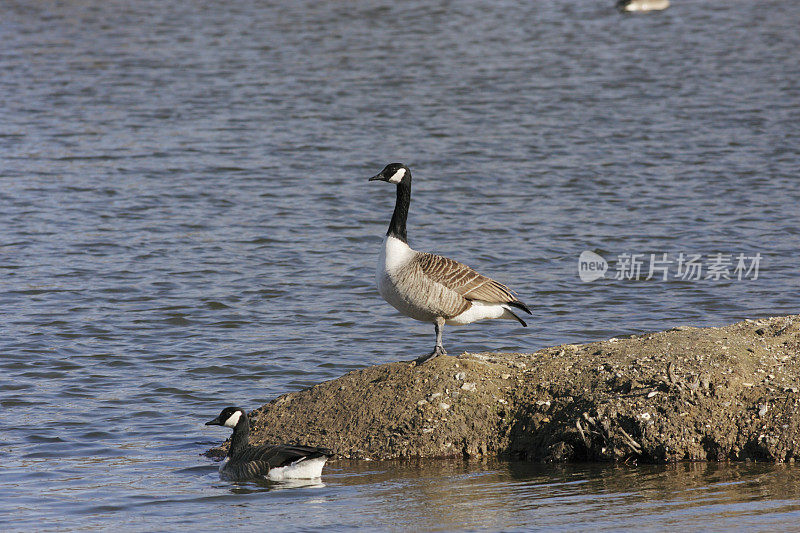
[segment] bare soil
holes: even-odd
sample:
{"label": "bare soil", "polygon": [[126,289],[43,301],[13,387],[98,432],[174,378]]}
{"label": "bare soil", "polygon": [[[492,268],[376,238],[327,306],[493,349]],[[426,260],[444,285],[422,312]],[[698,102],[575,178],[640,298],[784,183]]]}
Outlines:
{"label": "bare soil", "polygon": [[[293,443],[331,448],[340,458],[380,460],[405,458],[498,456],[544,462],[595,461],[652,462],[755,460],[793,462],[800,454],[800,315],[743,321],[719,328],[682,327],[667,331],[585,344],[556,346],[531,353],[472,353],[439,357],[419,366],[404,361],[361,369],[302,391],[282,395],[253,412],[252,443]],[[225,454],[226,443],[207,452],[211,457]]]}

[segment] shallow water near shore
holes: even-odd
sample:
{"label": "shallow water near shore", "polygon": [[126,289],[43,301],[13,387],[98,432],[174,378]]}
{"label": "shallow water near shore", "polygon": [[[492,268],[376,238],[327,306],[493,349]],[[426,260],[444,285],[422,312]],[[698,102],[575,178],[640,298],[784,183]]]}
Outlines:
{"label": "shallow water near shore", "polygon": [[[228,404],[254,408],[274,397],[370,365],[411,358],[431,350],[434,328],[397,315],[373,287],[374,266],[395,198],[390,185],[365,181],[390,161],[406,162],[415,176],[408,237],[415,248],[443,253],[511,285],[534,310],[529,329],[499,321],[444,330],[448,351],[522,351],[686,325],[707,326],[798,311],[800,111],[800,5],[792,2],[676,2],[664,13],[624,17],[602,2],[538,3],[352,3],[68,2],[4,2],[0,8],[0,276],[0,453],[0,512],[6,529],[66,529],[189,530],[274,524],[277,530],[345,529],[656,529],[660,527],[792,529],[798,521],[797,468],[791,465],[548,466],[498,462],[330,463],[318,487],[222,482],[204,452],[228,434],[202,425]],[[613,279],[619,254],[761,255],[758,279],[666,279]],[[611,261],[606,278],[584,283],[578,276],[578,256],[588,249]]]}

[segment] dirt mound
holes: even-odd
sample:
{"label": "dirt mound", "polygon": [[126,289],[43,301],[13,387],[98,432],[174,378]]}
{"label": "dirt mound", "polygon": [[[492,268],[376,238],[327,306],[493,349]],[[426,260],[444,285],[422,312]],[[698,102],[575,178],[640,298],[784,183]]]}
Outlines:
{"label": "dirt mound", "polygon": [[[340,457],[359,459],[495,455],[539,461],[591,461],[664,462],[704,460],[746,460],[793,461],[800,453],[800,315],[746,321],[719,328],[682,327],[667,331],[578,345],[562,345],[531,353],[466,353],[457,357],[443,356],[417,367],[404,361],[362,369],[302,391],[285,394],[254,411],[253,443],[294,443],[332,448]],[[212,456],[224,453],[226,445],[208,451]]]}

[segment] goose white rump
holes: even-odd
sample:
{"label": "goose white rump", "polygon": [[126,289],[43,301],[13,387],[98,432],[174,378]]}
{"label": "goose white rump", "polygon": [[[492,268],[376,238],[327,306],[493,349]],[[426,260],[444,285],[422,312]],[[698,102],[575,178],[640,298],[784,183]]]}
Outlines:
{"label": "goose white rump", "polygon": [[279,467],[270,469],[267,475],[267,478],[274,481],[279,481],[291,479],[311,479],[320,478],[322,474],[322,470],[328,458],[326,457],[320,457],[309,459],[301,459],[287,466]]}

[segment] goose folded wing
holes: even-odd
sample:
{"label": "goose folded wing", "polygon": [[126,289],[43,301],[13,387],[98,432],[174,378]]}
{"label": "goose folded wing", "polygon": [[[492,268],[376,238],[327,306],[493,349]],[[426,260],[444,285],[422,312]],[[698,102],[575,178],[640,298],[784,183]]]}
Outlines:
{"label": "goose folded wing", "polygon": [[304,458],[313,458],[333,455],[330,451],[322,448],[289,445],[267,446],[254,447],[248,454],[247,460],[269,463],[270,468],[274,468],[288,465]]}
{"label": "goose folded wing", "polygon": [[491,303],[515,303],[519,302],[511,289],[500,283],[478,273],[468,266],[446,257],[427,253],[418,255],[418,263],[423,273],[431,280],[441,284],[458,293],[468,300],[476,300]]}
{"label": "goose folded wing", "polygon": [[268,461],[258,460],[249,460],[243,462],[229,463],[225,468],[224,477],[229,479],[240,480],[254,479],[267,475],[272,467]]}

